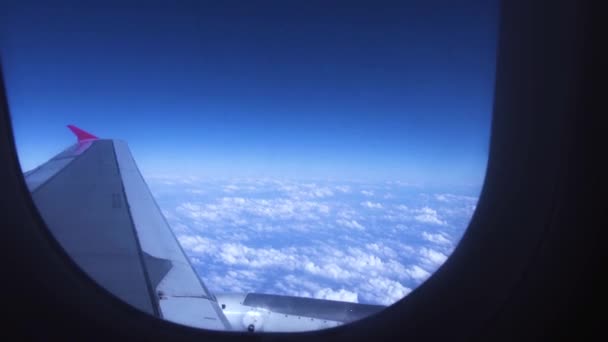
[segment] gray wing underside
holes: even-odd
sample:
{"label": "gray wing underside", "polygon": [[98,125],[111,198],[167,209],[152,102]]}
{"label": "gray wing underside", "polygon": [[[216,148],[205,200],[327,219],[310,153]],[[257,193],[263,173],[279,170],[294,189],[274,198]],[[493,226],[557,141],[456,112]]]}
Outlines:
{"label": "gray wing underside", "polygon": [[126,143],[118,140],[95,140],[75,144],[39,167],[24,174],[26,181],[38,210],[54,236],[76,263],[92,278],[122,300],[143,311],[177,323],[206,329],[229,330],[230,326],[212,294],[207,289],[195,272],[157,205],[138,169]]}

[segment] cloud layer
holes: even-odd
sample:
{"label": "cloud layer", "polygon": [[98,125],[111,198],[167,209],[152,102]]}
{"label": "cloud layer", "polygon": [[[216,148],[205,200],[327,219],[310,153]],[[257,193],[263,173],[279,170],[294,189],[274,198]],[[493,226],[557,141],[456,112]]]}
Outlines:
{"label": "cloud layer", "polygon": [[476,204],[476,197],[446,193],[426,193],[419,188],[406,187],[398,183],[371,184],[336,182],[298,182],[268,179],[257,179],[205,182],[195,178],[162,180],[151,181],[150,186],[167,219],[203,281],[214,292],[259,292],[388,305],[400,300],[426,279],[447,259],[466,227]]}

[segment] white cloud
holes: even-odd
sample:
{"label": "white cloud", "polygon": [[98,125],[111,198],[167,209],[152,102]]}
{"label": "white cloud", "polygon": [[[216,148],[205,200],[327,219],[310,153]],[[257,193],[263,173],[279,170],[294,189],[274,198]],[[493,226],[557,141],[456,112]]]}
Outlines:
{"label": "white cloud", "polygon": [[259,223],[260,222],[249,225],[251,226],[248,227],[256,233],[261,233],[265,232],[272,233],[277,233],[277,234],[286,232],[288,230],[284,227],[279,225],[274,225]]}
{"label": "white cloud", "polygon": [[311,194],[318,198],[329,197],[334,195],[333,191],[332,191],[328,188],[317,188],[312,190],[311,189]]}
{"label": "white cloud", "polygon": [[363,226],[355,220],[339,219],[335,221],[340,225],[350,228],[361,230],[363,230],[366,228]]}
{"label": "white cloud", "polygon": [[302,220],[317,220],[322,216],[328,215],[330,211],[329,205],[313,201],[301,200],[287,198],[269,199],[254,199],[239,197],[225,197],[219,199],[212,203],[201,204],[189,202],[183,203],[175,209],[181,213],[192,219],[198,220],[215,221],[227,221],[234,223],[240,220],[244,220],[243,215],[252,215],[257,217],[261,217],[273,220],[285,220],[289,219]]}
{"label": "white cloud", "polygon": [[[459,231],[456,225],[443,228],[447,221],[460,223],[460,202],[434,202],[431,194],[421,200],[415,195],[412,201],[399,205],[380,199],[390,191],[401,198],[403,194],[393,187],[381,190],[373,185],[359,184],[355,187],[324,182],[314,183],[253,179],[177,186],[161,188],[163,209],[180,242],[210,290],[220,292],[262,292],[321,298],[390,304],[400,299],[429,277],[432,272],[445,261],[452,246],[449,240],[458,237]],[[192,196],[187,189],[204,188],[206,196]],[[435,203],[435,209],[425,203]],[[377,197],[363,198],[360,194]],[[180,188],[184,196],[179,198]]]}
{"label": "white cloud", "polygon": [[184,249],[199,253],[215,253],[216,249],[216,245],[214,241],[197,235],[196,236],[190,235],[181,235],[177,237],[180,244]]}
{"label": "white cloud", "polygon": [[314,294],[314,298],[332,300],[342,301],[349,302],[358,303],[358,294],[344,289],[342,289],[335,291],[330,288],[324,288],[319,290]]}
{"label": "white cloud", "polygon": [[434,224],[439,225],[447,225],[447,223],[439,218],[436,210],[432,209],[428,207],[424,207],[415,211],[417,214],[415,217],[416,220],[422,223]]}
{"label": "white cloud", "polygon": [[275,267],[280,267],[288,269],[293,269],[296,267],[297,263],[296,257],[292,254],[283,252],[283,251],[272,248],[261,248],[257,249],[248,247],[240,243],[223,243],[218,250],[219,256],[225,264],[234,265],[241,265],[254,268]]}
{"label": "white cloud", "polygon": [[[214,290],[218,288],[222,291],[246,290],[250,291],[263,283],[264,279],[278,270],[304,272],[312,277],[286,277],[275,285],[276,290],[286,294],[339,300],[358,301],[362,293],[367,300],[384,304],[390,304],[404,297],[411,289],[401,284],[397,279],[405,280],[410,279],[419,282],[428,277],[428,272],[417,266],[405,267],[395,259],[399,254],[382,242],[369,243],[365,245],[365,250],[355,247],[339,248],[324,244],[317,246],[274,248],[254,248],[241,243],[221,242],[200,236],[180,235],[179,240],[182,245],[196,260],[195,264],[205,267],[204,281],[208,278],[210,273],[206,268],[210,265],[224,264],[219,268],[228,270],[227,274],[213,273],[211,277]],[[353,286],[350,290],[333,290],[323,283],[323,279],[330,279],[341,284]],[[427,256],[436,256],[431,252],[426,252]],[[236,269],[238,273],[230,273]],[[250,273],[242,273],[247,269]]]}
{"label": "white cloud", "polygon": [[464,204],[466,205],[457,206],[453,206],[449,208],[444,208],[442,209],[442,213],[443,215],[460,217],[466,218],[470,218],[474,212],[476,208],[476,205],[472,204]]}
{"label": "white cloud", "polygon": [[335,189],[343,193],[350,193],[351,191],[351,187],[346,185],[343,185],[339,186],[335,186]]}
{"label": "white cloud", "polygon": [[353,274],[334,263],[325,264],[321,266],[317,265],[311,261],[306,261],[303,266],[304,270],[310,273],[323,277],[330,278],[336,280],[342,280],[347,279],[353,277]]}
{"label": "white cloud", "polygon": [[156,182],[162,184],[166,185],[187,184],[193,184],[199,182],[200,178],[196,176],[171,175],[163,175],[158,174],[154,175],[146,175],[145,177],[146,181]]}
{"label": "white cloud", "polygon": [[359,213],[356,211],[350,208],[342,208],[337,211],[336,216],[339,218],[341,218],[349,220],[355,219],[360,217]]}
{"label": "white cloud", "polygon": [[422,235],[423,239],[424,239],[433,243],[441,245],[451,245],[451,241],[444,236],[444,234],[439,233],[435,234],[429,233],[423,230]]}
{"label": "white cloud", "polygon": [[320,186],[314,183],[303,184],[299,183],[285,182],[279,182],[278,190],[284,192],[290,197],[299,199],[302,198],[324,198],[334,196],[334,193],[330,187],[324,186]]}
{"label": "white cloud", "polygon": [[181,206],[184,210],[196,212],[200,210],[201,207],[198,205],[190,202],[186,202],[181,205]]}
{"label": "white cloud", "polygon": [[426,224],[446,226],[448,221],[442,220],[436,210],[431,208],[427,206],[417,209],[413,209],[405,205],[402,204],[392,207],[397,210],[387,210],[385,214],[384,213],[384,218],[390,221],[415,221]]}
{"label": "white cloud", "polygon": [[237,186],[233,184],[228,184],[230,185],[225,186],[223,190],[225,192],[231,193],[239,190],[240,188]]}
{"label": "white cloud", "polygon": [[396,281],[383,277],[377,277],[375,278],[370,278],[359,287],[366,291],[367,291],[372,300],[381,304],[388,305],[393,304],[404,297],[411,292],[411,288],[406,287]]}
{"label": "white cloud", "polygon": [[389,258],[397,258],[398,254],[391,248],[387,246],[381,242],[377,242],[373,243],[369,243],[364,246],[369,250],[382,255]]}
{"label": "white cloud", "polygon": [[446,255],[438,251],[428,248],[424,247],[420,249],[419,254],[422,262],[429,266],[433,267],[437,267],[444,263],[447,258]]}
{"label": "white cloud", "polygon": [[396,181],[388,183],[393,184],[403,187],[418,187],[422,186],[418,183],[409,182],[401,181]]}
{"label": "white cloud", "polygon": [[350,254],[343,258],[343,262],[347,263],[352,268],[356,270],[374,273],[378,273],[382,272],[385,265],[381,258],[372,253],[368,253],[358,248],[348,247],[347,249]]}
{"label": "white cloud", "polygon": [[185,190],[189,193],[196,194],[203,194],[204,192],[204,191],[200,189],[192,188],[193,189],[189,189]]}
{"label": "white cloud", "polygon": [[176,223],[171,224],[171,228],[175,234],[187,234],[191,232],[191,229],[187,226],[181,223],[178,222]]}
{"label": "white cloud", "polygon": [[435,197],[438,201],[446,202],[449,201],[448,195],[447,197],[446,194],[436,194]]}
{"label": "white cloud", "polygon": [[476,197],[460,195],[456,195],[447,193],[442,193],[444,194],[435,194],[434,196],[437,201],[446,202],[460,201],[473,202],[477,203],[478,199],[477,197]]}
{"label": "white cloud", "polygon": [[303,297],[313,298],[314,293],[323,287],[317,283],[310,280],[306,278],[296,276],[292,274],[283,277],[283,279],[278,281],[274,284],[274,288],[277,292],[289,295]]}
{"label": "white cloud", "polygon": [[[318,291],[322,287],[317,283],[312,281],[306,278],[296,276],[292,274],[290,274],[283,277],[286,286],[290,288],[306,289],[306,290],[314,292]],[[308,296],[311,297],[313,296]]]}
{"label": "white cloud", "polygon": [[415,254],[416,252],[416,250],[411,246],[400,242],[396,242],[397,246],[399,247],[398,249],[402,254],[411,255]]}
{"label": "white cloud", "polygon": [[363,206],[372,209],[379,209],[383,208],[383,207],[381,203],[377,203],[369,201],[364,201],[366,202],[359,203]]}
{"label": "white cloud", "polygon": [[217,272],[216,271],[210,272],[206,272],[203,279],[208,287],[213,288],[221,288],[225,292],[232,292],[241,293],[254,292],[258,291],[256,284],[258,275],[257,273],[249,270],[236,269],[232,270]]}
{"label": "white cloud", "polygon": [[418,265],[414,265],[410,267],[407,270],[408,275],[413,279],[419,282],[420,282],[426,279],[430,276],[430,273],[419,266]]}

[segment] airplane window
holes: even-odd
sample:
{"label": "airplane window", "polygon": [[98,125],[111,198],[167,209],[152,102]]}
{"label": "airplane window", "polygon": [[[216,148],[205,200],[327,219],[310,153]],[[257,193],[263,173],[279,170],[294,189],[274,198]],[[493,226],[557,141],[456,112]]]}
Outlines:
{"label": "airplane window", "polygon": [[199,1],[174,3],[86,2],[30,3],[7,2],[0,7],[0,49],[19,158],[31,196],[52,234],[80,268],[117,297],[147,313],[182,324],[208,329],[260,332],[326,329],[361,319],[401,300],[432,275],[454,251],[474,212],[485,175],[491,120],[498,10],[497,1],[419,1],[350,3],[265,1],[208,3]]}

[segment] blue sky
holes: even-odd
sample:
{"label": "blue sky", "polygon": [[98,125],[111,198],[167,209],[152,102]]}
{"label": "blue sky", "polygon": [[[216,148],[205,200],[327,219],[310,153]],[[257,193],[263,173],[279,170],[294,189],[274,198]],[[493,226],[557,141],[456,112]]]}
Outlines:
{"label": "blue sky", "polygon": [[493,94],[498,9],[496,1],[353,2],[308,1],[172,2],[146,2],[146,9],[127,2],[74,3],[35,6],[23,1],[9,1],[0,6],[0,49],[19,155],[26,170],[43,162],[74,141],[65,124],[74,124],[101,137],[126,139],[144,175],[164,175],[193,174],[211,177],[269,177],[384,180],[391,179],[434,184],[481,184],[487,160]]}

